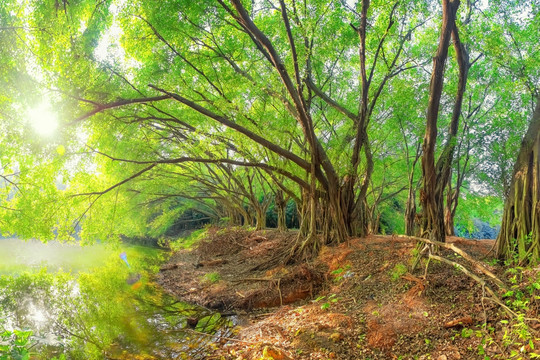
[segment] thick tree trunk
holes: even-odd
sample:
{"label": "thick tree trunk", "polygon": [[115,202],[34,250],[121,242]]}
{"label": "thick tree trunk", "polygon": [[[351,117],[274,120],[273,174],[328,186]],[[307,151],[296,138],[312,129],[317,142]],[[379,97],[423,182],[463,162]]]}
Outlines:
{"label": "thick tree trunk", "polygon": [[299,231],[300,235],[304,237],[307,236],[309,229],[309,220],[310,216],[309,215],[310,211],[309,202],[309,191],[305,190],[302,190],[301,203],[297,204],[299,219]]}
{"label": "thick tree trunk", "polygon": [[433,61],[433,68],[430,87],[430,96],[428,106],[426,128],[423,145],[422,167],[423,181],[423,187],[420,193],[420,199],[423,211],[422,236],[423,237],[442,242],[445,242],[444,220],[443,203],[440,198],[437,188],[441,184],[437,184],[437,171],[435,167],[435,149],[437,134],[437,121],[444,80],[444,72],[452,30],[455,26],[455,15],[459,4],[459,0],[443,0],[443,13],[442,26],[438,49]]}
{"label": "thick tree trunk", "polygon": [[255,230],[262,230],[266,228],[266,212],[264,208],[260,207],[259,207],[257,208],[256,209],[256,215]]}
{"label": "thick tree trunk", "polygon": [[[449,180],[459,120],[466,83],[469,65],[467,52],[460,41],[455,20],[456,13],[459,6],[459,0],[443,0],[443,17],[441,35],[438,50],[434,60],[430,89],[430,97],[428,106],[426,131],[423,146],[422,168],[423,172],[423,187],[420,198],[423,210],[422,237],[441,242],[445,242],[444,199],[444,190]],[[435,166],[434,155],[437,133],[437,120],[444,79],[444,73],[450,37],[453,37],[459,71],[459,77],[458,90],[453,110],[448,139]]]}
{"label": "thick tree trunk", "polygon": [[504,260],[509,259],[518,259],[520,263],[538,263],[540,252],[540,98],[538,102],[527,132],[522,142],[520,151],[515,165],[509,193],[505,203],[501,229],[497,239],[497,257]]}
{"label": "thick tree trunk", "polygon": [[461,185],[458,179],[458,187],[453,190],[449,180],[448,183],[446,197],[446,202],[444,211],[445,227],[445,232],[446,236],[455,236],[455,232],[454,219],[459,199],[459,188]]}
{"label": "thick tree trunk", "polygon": [[317,180],[315,174],[315,160],[312,156],[312,163],[310,183],[310,187],[309,191],[304,191],[303,194],[302,216],[300,232],[296,242],[291,249],[290,255],[286,262],[298,260],[304,261],[309,260],[318,254],[323,242],[322,237],[318,235],[318,228],[317,213],[318,209],[317,188]]}

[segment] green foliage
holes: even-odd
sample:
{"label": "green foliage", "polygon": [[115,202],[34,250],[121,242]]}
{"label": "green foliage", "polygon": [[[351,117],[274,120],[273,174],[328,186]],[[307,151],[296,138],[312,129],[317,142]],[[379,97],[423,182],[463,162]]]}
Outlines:
{"label": "green foliage", "polygon": [[331,304],[337,303],[340,299],[336,294],[332,294],[328,296],[320,296],[314,300],[312,301],[315,302],[319,302],[323,300],[327,300],[321,305],[321,309],[326,310],[328,310],[331,306]]}
{"label": "green foliage", "polygon": [[[157,3],[149,1],[3,1],[0,7],[0,213],[2,233],[43,240],[117,242],[122,236],[160,239],[177,236],[171,230],[194,221],[262,227],[278,190],[285,194],[288,227],[297,227],[308,213],[306,205],[310,195],[317,199],[317,213],[331,224],[316,219],[314,230],[344,237],[357,231],[357,221],[367,218],[366,229],[388,234],[404,232],[403,207],[408,187],[416,189],[421,170],[415,155],[419,154],[429,93],[431,62],[438,43],[440,3],[427,1],[369,2],[368,27],[362,44],[355,29],[361,21],[358,11],[346,1],[328,2],[313,0],[300,4],[285,0],[282,9],[268,8],[264,2],[241,2],[259,32],[251,33],[234,9],[221,2],[170,1]],[[449,192],[459,190],[456,226],[472,232],[475,218],[494,224],[500,221],[501,200],[508,192],[513,162],[538,92],[540,53],[538,48],[538,6],[534,1],[514,2],[499,0],[489,4],[460,5],[457,28],[471,59],[466,92],[457,137],[448,138],[439,130],[438,144],[456,144]],[[26,125],[26,113],[43,102],[53,107],[61,125],[53,137],[39,136]],[[453,114],[452,104],[458,86],[456,61],[448,61],[437,128],[446,129]],[[513,249],[521,262],[526,255],[520,238]],[[350,234],[339,234],[330,225],[341,226],[341,221]],[[285,24],[282,12],[291,15],[289,25]],[[457,54],[451,46],[448,57],[453,60]],[[331,201],[344,200],[339,207]]]}
{"label": "green foliage", "polygon": [[171,250],[176,251],[182,249],[186,249],[191,248],[195,245],[200,241],[207,238],[208,234],[209,226],[201,229],[193,231],[186,237],[181,237],[175,240],[168,240],[168,244]]}
{"label": "green foliage", "polygon": [[32,331],[10,330],[6,330],[0,324],[0,337],[1,341],[0,346],[0,360],[29,360],[31,355],[30,350],[31,345],[30,336],[32,335]]}
{"label": "green foliage", "polygon": [[478,230],[475,225],[475,220],[481,220],[490,224],[490,226],[494,227],[500,224],[503,207],[503,202],[501,198],[492,196],[479,195],[472,193],[467,193],[460,201],[460,210],[456,215],[455,222],[455,226],[467,231],[469,234]]}
{"label": "green foliage", "polygon": [[475,330],[464,327],[461,332],[461,337],[463,338],[467,338],[471,337],[474,333],[474,331]]}
{"label": "green foliage", "polygon": [[206,333],[213,333],[219,329],[222,325],[221,322],[222,322],[222,318],[220,314],[216,313],[211,315],[203,317],[204,318],[199,319],[195,327],[195,330],[198,331]]}
{"label": "green foliage", "polygon": [[207,273],[202,277],[202,281],[211,284],[213,284],[220,281],[221,280],[221,276],[219,273],[215,272],[210,272],[212,273]]}
{"label": "green foliage", "polygon": [[489,327],[485,323],[480,333],[482,337],[482,341],[478,348],[478,353],[483,356],[486,352],[486,348],[496,346],[500,349],[504,349],[501,354],[495,354],[491,359],[508,359],[512,358],[521,359],[531,358],[532,359],[540,357],[535,347],[536,335],[535,331],[530,327],[529,319],[527,319],[531,306],[536,307],[540,298],[540,275],[536,270],[516,266],[512,266],[507,269],[505,273],[508,281],[511,285],[510,289],[503,296],[506,305],[514,314],[514,316],[501,320],[497,327],[497,333],[494,327]]}
{"label": "green foliage", "polygon": [[349,274],[351,274],[349,270],[350,270],[351,267],[350,264],[348,264],[343,267],[339,267],[339,268],[332,271],[331,273],[334,277],[334,281],[337,282],[339,282],[345,278],[343,277],[349,276]]}
{"label": "green foliage", "polygon": [[404,233],[405,226],[404,219],[404,210],[402,205],[397,198],[392,198],[387,202],[381,205],[380,208],[381,213],[380,218],[380,234],[395,234]]}
{"label": "green foliage", "polygon": [[405,275],[408,271],[408,270],[407,266],[401,263],[397,263],[391,271],[390,274],[392,281],[397,281],[401,276]]}

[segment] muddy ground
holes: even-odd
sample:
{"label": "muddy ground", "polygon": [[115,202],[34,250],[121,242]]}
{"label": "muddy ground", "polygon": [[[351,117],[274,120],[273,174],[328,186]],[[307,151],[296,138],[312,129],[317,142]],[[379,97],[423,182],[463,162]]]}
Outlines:
{"label": "muddy ground", "polygon": [[[224,339],[207,358],[224,359],[433,359],[443,360],[464,359],[483,359],[487,356],[503,358],[504,350],[497,343],[481,345],[486,339],[487,329],[491,328],[490,338],[495,338],[505,316],[498,305],[486,299],[484,291],[479,284],[452,266],[431,260],[424,279],[425,261],[413,275],[408,271],[416,241],[390,236],[373,236],[363,239],[353,239],[338,246],[323,248],[318,258],[308,264],[264,266],[297,237],[295,232],[282,233],[272,230],[252,232],[243,229],[213,230],[195,250],[178,252],[163,266],[159,276],[159,283],[170,293],[182,300],[234,315],[238,322],[234,339]],[[494,242],[490,240],[467,240],[453,237],[447,240],[481,261],[487,269],[501,273],[502,269],[493,266],[489,254]],[[449,259],[464,262],[451,251],[441,250],[440,254]]]}

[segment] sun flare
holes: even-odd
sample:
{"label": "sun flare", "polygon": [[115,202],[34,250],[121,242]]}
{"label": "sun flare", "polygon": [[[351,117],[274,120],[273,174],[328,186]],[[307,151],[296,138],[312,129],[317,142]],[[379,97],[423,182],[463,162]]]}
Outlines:
{"label": "sun flare", "polygon": [[28,116],[28,120],[33,129],[37,134],[41,136],[48,137],[52,136],[56,131],[58,127],[58,121],[55,113],[51,111],[50,107],[47,103],[42,103],[36,107],[29,110],[27,114]]}

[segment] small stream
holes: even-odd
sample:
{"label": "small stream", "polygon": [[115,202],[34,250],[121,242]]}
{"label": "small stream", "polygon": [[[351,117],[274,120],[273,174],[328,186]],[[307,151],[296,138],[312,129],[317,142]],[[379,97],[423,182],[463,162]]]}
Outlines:
{"label": "small stream", "polygon": [[[32,359],[202,359],[220,339],[232,336],[235,320],[203,308],[180,302],[163,292],[161,288],[153,282],[153,276],[168,254],[160,249],[132,246],[123,246],[112,248],[101,245],[85,247],[55,243],[24,242],[14,239],[1,239],[0,244],[0,330],[19,331],[32,331],[24,347],[30,349]],[[0,340],[0,345],[12,344],[22,340],[14,335]],[[130,267],[117,255],[126,252]]]}

